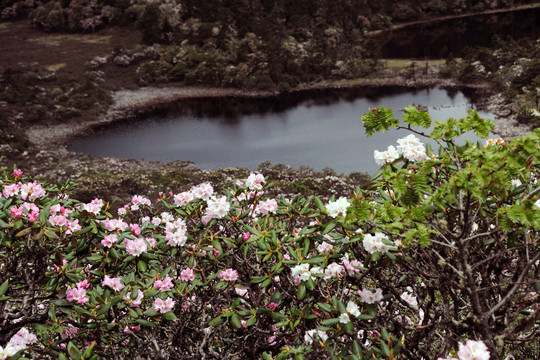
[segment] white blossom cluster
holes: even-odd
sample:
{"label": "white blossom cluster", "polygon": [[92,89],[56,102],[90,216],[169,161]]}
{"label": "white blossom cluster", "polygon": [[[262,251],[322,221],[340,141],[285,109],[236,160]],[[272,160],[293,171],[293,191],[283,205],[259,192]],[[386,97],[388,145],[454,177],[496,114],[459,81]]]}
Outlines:
{"label": "white blossom cluster", "polygon": [[397,148],[391,145],[390,145],[386,151],[374,151],[374,155],[375,161],[379,166],[383,166],[396,160],[402,155],[406,159],[410,161],[421,161],[427,157],[424,144],[416,137],[411,134],[403,138],[397,140],[398,144]]}

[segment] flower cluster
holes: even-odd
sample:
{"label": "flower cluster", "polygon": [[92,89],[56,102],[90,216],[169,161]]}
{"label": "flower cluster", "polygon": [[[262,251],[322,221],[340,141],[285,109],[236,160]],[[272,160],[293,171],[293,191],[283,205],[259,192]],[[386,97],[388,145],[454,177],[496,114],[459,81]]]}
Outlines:
{"label": "flower cluster", "polygon": [[413,162],[423,161],[427,156],[424,144],[422,144],[418,138],[411,134],[403,138],[397,140],[398,144],[397,148],[391,145],[387,149],[386,151],[379,151],[375,150],[374,154],[375,161],[380,167],[398,160],[401,155],[406,159]]}

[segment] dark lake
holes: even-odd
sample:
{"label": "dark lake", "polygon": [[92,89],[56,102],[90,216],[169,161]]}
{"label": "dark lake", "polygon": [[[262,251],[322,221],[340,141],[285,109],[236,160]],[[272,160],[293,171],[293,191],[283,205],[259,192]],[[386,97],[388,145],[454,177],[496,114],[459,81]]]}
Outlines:
{"label": "dark lake", "polygon": [[[340,173],[359,171],[373,173],[378,169],[373,158],[373,150],[384,150],[397,139],[407,135],[404,131],[365,137],[360,117],[371,108],[382,105],[390,107],[399,115],[399,109],[411,103],[426,105],[434,120],[445,120],[449,117],[459,118],[465,116],[468,110],[474,107],[474,94],[439,88],[417,90],[406,88],[366,88],[343,91],[317,91],[287,94],[281,97],[264,99],[251,99],[231,98],[181,101],[138,121],[125,122],[88,136],[75,139],[69,150],[104,157],[130,158],[148,161],[155,160],[162,161],[185,160],[193,161],[197,167],[212,169],[227,167],[245,167],[254,169],[263,161],[287,164],[294,167],[307,166],[317,170],[329,167]],[[519,39],[526,36],[538,38],[540,9],[493,15],[469,17],[410,27],[376,37],[371,40],[380,50],[382,56],[388,58],[445,58],[451,54],[461,56],[466,46],[492,46],[498,37]],[[493,118],[492,114],[481,112],[482,117]]]}
{"label": "dark lake", "polygon": [[[130,158],[149,161],[191,160],[200,168],[213,169],[227,167],[244,167],[254,169],[262,162],[282,163],[295,167],[306,166],[318,170],[329,167],[339,173],[349,173],[355,171],[375,172],[378,168],[373,159],[373,150],[383,150],[408,133],[402,130],[366,137],[361,122],[361,115],[373,107],[384,105],[393,108],[396,115],[400,115],[400,109],[411,103],[427,106],[433,120],[445,120],[449,117],[461,118],[472,108],[473,97],[458,91],[449,91],[439,88],[416,90],[392,87],[391,88],[361,89],[346,91],[321,91],[305,93],[294,93],[283,97],[260,99],[223,98],[182,101],[157,114],[138,121],[123,123],[75,140],[68,150],[104,157]],[[483,117],[492,118],[491,114],[480,112]]]}

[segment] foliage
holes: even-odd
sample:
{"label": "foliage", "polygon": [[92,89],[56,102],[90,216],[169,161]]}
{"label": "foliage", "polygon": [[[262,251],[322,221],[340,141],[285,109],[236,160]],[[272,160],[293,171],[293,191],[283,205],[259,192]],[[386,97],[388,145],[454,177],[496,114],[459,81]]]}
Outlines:
{"label": "foliage", "polygon": [[458,145],[454,137],[471,130],[484,138],[493,125],[472,111],[465,119],[436,122],[430,135],[423,134],[432,122],[428,114],[408,105],[402,126],[388,108],[373,109],[361,118],[370,134],[396,126],[432,140],[440,147],[436,153],[430,143],[422,146],[414,135],[400,140],[396,152],[374,177],[372,189],[358,189],[348,198],[268,197],[269,185],[261,174],[254,174],[217,194],[208,182],[178,194],[162,194],[154,204],[138,194],[113,217],[109,204],[97,199],[85,204],[69,197],[72,187],[69,183],[44,186],[23,177],[21,170],[1,168],[2,194],[0,201],[0,316],[3,320],[0,344],[4,344],[24,326],[39,338],[25,353],[37,358],[84,359],[111,358],[201,358],[274,359],[301,358],[398,359],[429,359],[455,354],[458,349],[485,343],[493,359],[501,359],[511,351],[523,358],[538,356],[539,312],[540,207],[539,162],[540,129],[522,139]]}

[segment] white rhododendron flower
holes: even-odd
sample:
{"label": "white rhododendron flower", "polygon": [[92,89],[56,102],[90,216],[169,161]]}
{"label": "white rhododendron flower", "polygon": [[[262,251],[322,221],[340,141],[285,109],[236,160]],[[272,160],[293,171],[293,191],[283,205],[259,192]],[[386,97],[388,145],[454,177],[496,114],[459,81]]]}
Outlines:
{"label": "white rhododendron flower", "polygon": [[339,317],[339,322],[345,324],[346,324],[350,322],[350,318],[348,314],[346,313],[342,313]]}
{"label": "white rhododendron flower", "polygon": [[412,161],[421,161],[427,157],[424,144],[420,142],[418,138],[411,134],[401,139],[397,139],[398,145],[397,149],[398,153],[402,154],[407,160]]}
{"label": "white rhododendron flower", "polygon": [[320,339],[324,344],[328,338],[328,336],[325,331],[313,329],[314,330],[307,330],[304,336],[304,341],[308,344],[312,344],[314,340]]}
{"label": "white rhododendron flower", "polygon": [[347,304],[346,309],[348,313],[356,317],[360,316],[360,311],[358,305],[351,301],[350,300]]}
{"label": "white rhododendron flower", "polygon": [[540,199],[538,199],[534,204],[536,207],[540,209]]}
{"label": "white rhododendron flower", "polygon": [[489,360],[490,354],[486,345],[481,341],[467,340],[466,344],[459,343],[459,349],[458,354],[459,360]]}
{"label": "white rhododendron flower", "polygon": [[262,188],[262,184],[264,184],[265,180],[263,175],[259,173],[257,174],[251,173],[247,179],[246,180],[246,186],[251,190],[261,190]]}
{"label": "white rhododendron flower", "polygon": [[407,292],[402,293],[400,297],[402,298],[401,299],[408,303],[411,307],[416,308],[418,308],[418,305],[417,298]]}
{"label": "white rhododendron flower", "polygon": [[347,211],[347,209],[350,205],[349,201],[344,197],[340,197],[339,199],[335,201],[331,201],[326,205],[326,209],[329,215],[330,216],[335,218],[341,214],[341,215],[345,215]]}
{"label": "white rhododendron flower", "polygon": [[375,233],[375,235],[367,234],[364,236],[363,245],[366,251],[372,254],[376,252],[385,253],[392,247],[383,243],[383,239],[388,240],[387,236],[382,233]]}
{"label": "white rhododendron flower", "polygon": [[374,153],[375,162],[380,166],[390,163],[398,159],[400,155],[394,146],[389,146],[387,150],[382,152],[380,151],[375,150]]}

